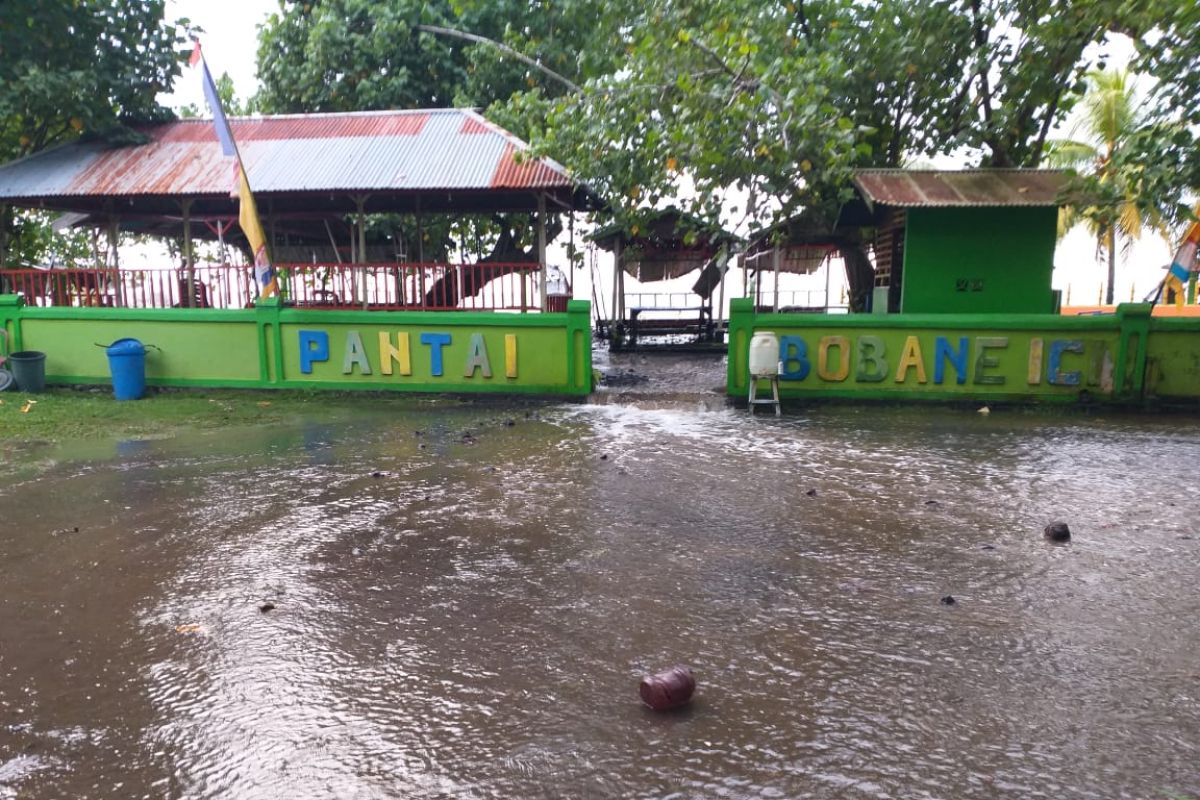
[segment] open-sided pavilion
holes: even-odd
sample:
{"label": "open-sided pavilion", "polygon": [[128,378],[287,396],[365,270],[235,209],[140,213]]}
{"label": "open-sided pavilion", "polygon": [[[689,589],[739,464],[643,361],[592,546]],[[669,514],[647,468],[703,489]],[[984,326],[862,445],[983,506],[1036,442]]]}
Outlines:
{"label": "open-sided pavilion", "polygon": [[[548,215],[598,208],[597,198],[550,159],[526,157],[524,143],[470,109],[441,109],[270,116],[230,120],[280,275],[286,300],[299,306],[332,308],[546,310],[546,226]],[[76,141],[0,166],[0,205],[58,212],[67,224],[92,227],[107,234],[109,257],[95,267],[51,270],[8,264],[0,242],[0,293],[22,293],[27,305],[104,305],[118,307],[245,307],[255,302],[255,286],[249,265],[195,263],[193,240],[217,240],[245,251],[245,241],[237,227],[238,201],[233,193],[233,159],[223,156],[210,120],[186,119],[143,128],[145,143],[115,148],[98,141]],[[512,248],[463,264],[436,263],[426,259],[422,221],[436,215],[487,215],[528,214],[537,245],[528,252]],[[182,263],[162,269],[122,269],[116,245],[121,233],[174,238],[182,242]],[[399,231],[385,246],[368,242],[366,218],[374,214],[406,214],[416,218],[416,230]]]}

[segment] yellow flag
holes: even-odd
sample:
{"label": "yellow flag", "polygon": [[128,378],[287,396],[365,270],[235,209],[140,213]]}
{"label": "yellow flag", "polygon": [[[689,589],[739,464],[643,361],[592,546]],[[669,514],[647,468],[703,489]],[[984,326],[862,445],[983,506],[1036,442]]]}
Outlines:
{"label": "yellow flag", "polygon": [[254,274],[261,298],[270,297],[278,291],[277,278],[269,257],[266,240],[245,172],[239,161],[238,169],[239,203],[239,224],[246,236],[254,257]]}

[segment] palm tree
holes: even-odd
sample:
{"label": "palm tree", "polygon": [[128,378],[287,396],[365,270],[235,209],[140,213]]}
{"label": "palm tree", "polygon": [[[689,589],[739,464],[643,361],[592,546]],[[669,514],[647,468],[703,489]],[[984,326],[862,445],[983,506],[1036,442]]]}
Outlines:
{"label": "palm tree", "polygon": [[1124,148],[1145,124],[1136,99],[1135,83],[1125,69],[1092,70],[1087,76],[1088,87],[1081,101],[1082,113],[1072,128],[1068,139],[1049,141],[1048,160],[1051,165],[1078,169],[1081,177],[1078,203],[1062,207],[1059,218],[1059,238],[1078,224],[1085,224],[1097,240],[1097,255],[1106,251],[1108,264],[1106,303],[1113,304],[1117,246],[1120,241],[1126,251],[1147,226],[1166,235],[1160,210],[1141,193],[1140,166],[1122,157]]}

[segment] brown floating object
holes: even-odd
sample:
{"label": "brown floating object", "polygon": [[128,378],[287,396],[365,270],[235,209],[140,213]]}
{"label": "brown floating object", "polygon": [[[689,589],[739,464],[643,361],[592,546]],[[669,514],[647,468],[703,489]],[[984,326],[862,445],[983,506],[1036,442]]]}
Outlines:
{"label": "brown floating object", "polygon": [[1044,534],[1048,540],[1056,542],[1065,542],[1071,540],[1071,534],[1068,525],[1064,522],[1056,522],[1045,527]]}
{"label": "brown floating object", "polygon": [[682,707],[690,701],[695,690],[696,682],[691,669],[681,664],[642,678],[639,689],[642,701],[655,710],[664,711]]}

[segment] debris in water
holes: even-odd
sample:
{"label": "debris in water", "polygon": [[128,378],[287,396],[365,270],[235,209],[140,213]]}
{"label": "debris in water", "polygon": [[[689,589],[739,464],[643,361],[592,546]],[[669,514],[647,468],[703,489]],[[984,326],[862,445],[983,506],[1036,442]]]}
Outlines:
{"label": "debris in water", "polygon": [[940,598],[940,604],[950,606],[957,604],[957,600],[951,595],[947,595]]}
{"label": "debris in water", "polygon": [[385,473],[381,471],[374,471],[370,474],[372,478],[381,478],[385,476]]}
{"label": "debris in water", "polygon": [[515,420],[511,419],[507,419],[505,423],[506,428],[507,427],[514,427],[516,424]]}
{"label": "debris in water", "polygon": [[814,497],[818,494],[817,490],[815,488],[807,490],[805,494],[810,497]]}
{"label": "debris in water", "polygon": [[997,548],[993,545],[989,544],[985,544],[980,547],[980,549],[985,550],[994,550]]}
{"label": "debris in water", "polygon": [[1064,522],[1055,522],[1045,527],[1044,532],[1045,538],[1055,542],[1068,542],[1071,538],[1071,534],[1068,525]]}
{"label": "debris in water", "polygon": [[262,613],[267,613],[275,609],[276,607],[273,603],[267,602],[260,605],[257,609]]}
{"label": "debris in water", "polygon": [[935,507],[940,506],[940,502],[937,500],[932,499],[924,501],[924,505],[931,507]]}
{"label": "debris in water", "polygon": [[608,460],[609,457],[607,453],[600,455],[600,460]]}
{"label": "debris in water", "polygon": [[203,629],[201,625],[197,623],[190,623],[188,624],[183,624],[177,625],[175,629],[177,633],[186,634],[198,634],[203,633]]}
{"label": "debris in water", "polygon": [[990,414],[990,408],[985,405],[978,409],[977,413],[982,415],[986,415]]}
{"label": "debris in water", "polygon": [[690,701],[696,688],[696,682],[692,671],[688,666],[677,665],[670,668],[642,678],[639,688],[640,697],[645,704],[658,711],[664,711],[682,707]]}
{"label": "debris in water", "polygon": [[261,401],[257,402],[257,406],[264,408],[268,407],[271,405],[271,401]]}
{"label": "debris in water", "polygon": [[415,430],[413,435],[416,437],[420,437],[424,435],[424,431],[422,430]]}

